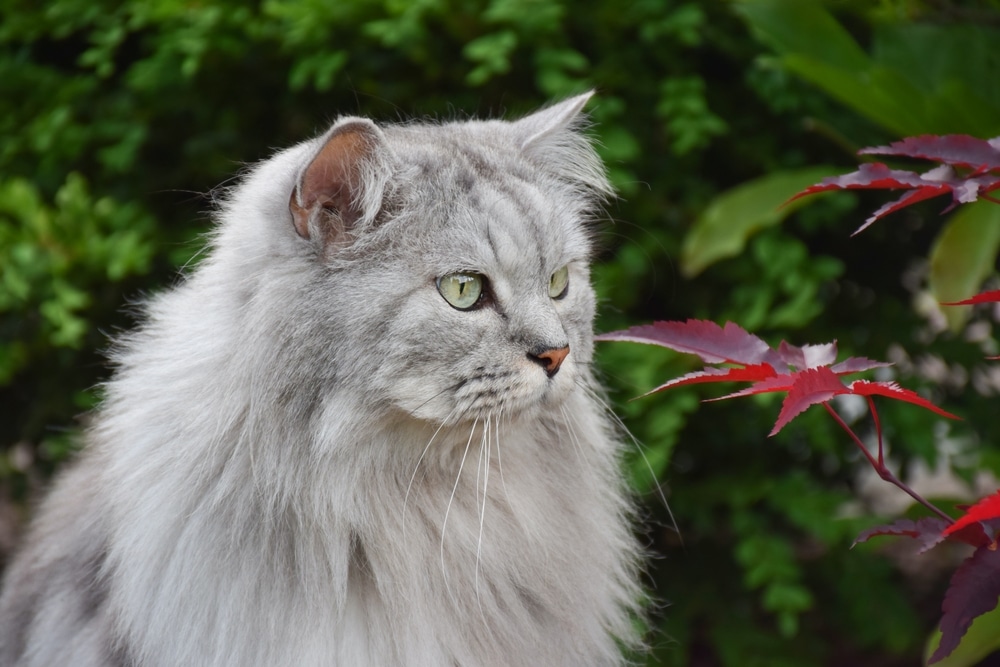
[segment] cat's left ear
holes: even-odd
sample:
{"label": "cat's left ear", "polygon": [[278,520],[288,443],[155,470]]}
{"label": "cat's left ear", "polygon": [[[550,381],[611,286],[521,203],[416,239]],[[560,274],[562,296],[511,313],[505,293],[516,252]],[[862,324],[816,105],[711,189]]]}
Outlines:
{"label": "cat's left ear", "polygon": [[379,209],[382,189],[380,181],[378,153],[382,150],[383,140],[381,131],[368,119],[348,118],[340,121],[321,139],[321,147],[298,177],[289,205],[295,230],[302,238],[320,240],[325,248],[336,248],[349,244],[352,233],[359,224],[373,220]]}
{"label": "cat's left ear", "polygon": [[547,138],[561,131],[574,128],[579,124],[581,111],[595,91],[589,91],[536,112],[514,123],[515,128],[519,135],[522,149],[527,149],[538,144],[543,144]]}
{"label": "cat's left ear", "polygon": [[513,123],[514,135],[524,155],[541,169],[550,173],[577,190],[578,194],[586,198],[603,199],[613,196],[613,189],[608,179],[603,165],[586,133],[582,132],[586,119],[581,110],[594,93],[591,91],[543,109]]}

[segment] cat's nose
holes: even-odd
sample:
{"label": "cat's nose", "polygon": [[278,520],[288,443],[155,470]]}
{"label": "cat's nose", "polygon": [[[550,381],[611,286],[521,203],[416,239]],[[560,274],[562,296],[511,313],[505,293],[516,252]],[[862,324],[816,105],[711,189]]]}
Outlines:
{"label": "cat's nose", "polygon": [[540,348],[529,352],[528,357],[543,367],[550,378],[554,376],[558,371],[563,361],[568,355],[570,350],[568,346],[556,348]]}

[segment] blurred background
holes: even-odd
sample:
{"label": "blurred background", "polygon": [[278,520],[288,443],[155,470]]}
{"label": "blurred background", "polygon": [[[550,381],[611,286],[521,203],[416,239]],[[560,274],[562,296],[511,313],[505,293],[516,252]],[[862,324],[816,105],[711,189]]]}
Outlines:
{"label": "blurred background", "polygon": [[[842,353],[896,362],[888,375],[966,419],[950,424],[915,406],[878,403],[894,467],[910,483],[947,507],[994,490],[1000,466],[997,363],[996,308],[941,310],[936,301],[967,296],[995,282],[1000,207],[986,201],[942,217],[943,199],[898,212],[852,239],[849,234],[892,193],[837,193],[779,206],[793,193],[827,175],[854,170],[858,149],[921,133],[966,133],[986,138],[1000,135],[1000,0],[704,0],[53,0],[43,3],[7,0],[0,4],[0,562],[7,556],[45,483],[68,457],[109,372],[102,353],[114,333],[135,324],[137,302],[176,281],[181,267],[195,263],[209,222],[210,191],[247,164],[322,130],[339,114],[362,114],[381,120],[516,115],[594,86],[599,92],[588,108],[620,198],[610,205],[595,279],[602,303],[599,331],[664,319],[733,320],[774,344],[839,342]],[[653,598],[647,664],[702,667],[902,666],[919,664],[951,572],[966,554],[943,547],[916,558],[909,540],[878,540],[850,549],[860,529],[899,516],[923,516],[897,490],[875,480],[846,435],[817,407],[768,439],[780,405],[778,395],[704,404],[727,387],[684,388],[629,402],[631,398],[696,367],[696,359],[633,343],[601,343],[598,358],[617,412],[637,440],[627,463],[643,507],[640,537],[654,554],[646,573]],[[873,429],[862,409],[839,406],[867,438]],[[991,657],[952,664],[1000,664]]]}

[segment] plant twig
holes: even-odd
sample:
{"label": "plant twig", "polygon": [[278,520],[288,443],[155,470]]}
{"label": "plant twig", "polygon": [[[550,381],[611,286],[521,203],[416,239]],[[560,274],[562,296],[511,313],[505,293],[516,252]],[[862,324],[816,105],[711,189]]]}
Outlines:
{"label": "plant twig", "polygon": [[878,450],[878,462],[879,468],[884,468],[884,451],[882,433],[880,422],[877,411],[875,407],[874,402],[871,396],[865,396],[866,400],[868,404],[870,412],[872,416],[877,436]]}
{"label": "plant twig", "polygon": [[848,434],[872,466],[881,479],[898,487],[918,502],[951,524],[955,521],[940,509],[928,501],[895,476],[884,464],[882,438],[876,411],[869,397],[870,407],[875,420],[878,437],[878,460],[874,457],[856,434],[843,420],[840,416],[826,401],[822,405],[835,420]]}

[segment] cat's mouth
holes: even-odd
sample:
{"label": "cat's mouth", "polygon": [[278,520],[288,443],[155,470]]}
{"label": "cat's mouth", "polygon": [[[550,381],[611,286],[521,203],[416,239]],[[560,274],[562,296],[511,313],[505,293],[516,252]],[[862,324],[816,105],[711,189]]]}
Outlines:
{"label": "cat's mouth", "polygon": [[548,368],[533,367],[515,370],[482,370],[456,384],[452,394],[452,403],[455,409],[455,421],[466,421],[496,414],[516,415],[535,409],[544,409],[552,406],[553,402],[561,402],[572,383],[568,381],[566,372],[557,375]]}
{"label": "cat's mouth", "polygon": [[437,424],[450,425],[472,422],[500,415],[513,418],[539,411],[556,409],[565,400],[576,385],[573,366],[569,359],[561,360],[561,367],[557,374],[526,358],[508,367],[484,365],[472,368],[463,376],[449,381],[442,378],[436,381],[429,376],[411,376],[400,378],[394,386],[394,403],[413,418]]}

